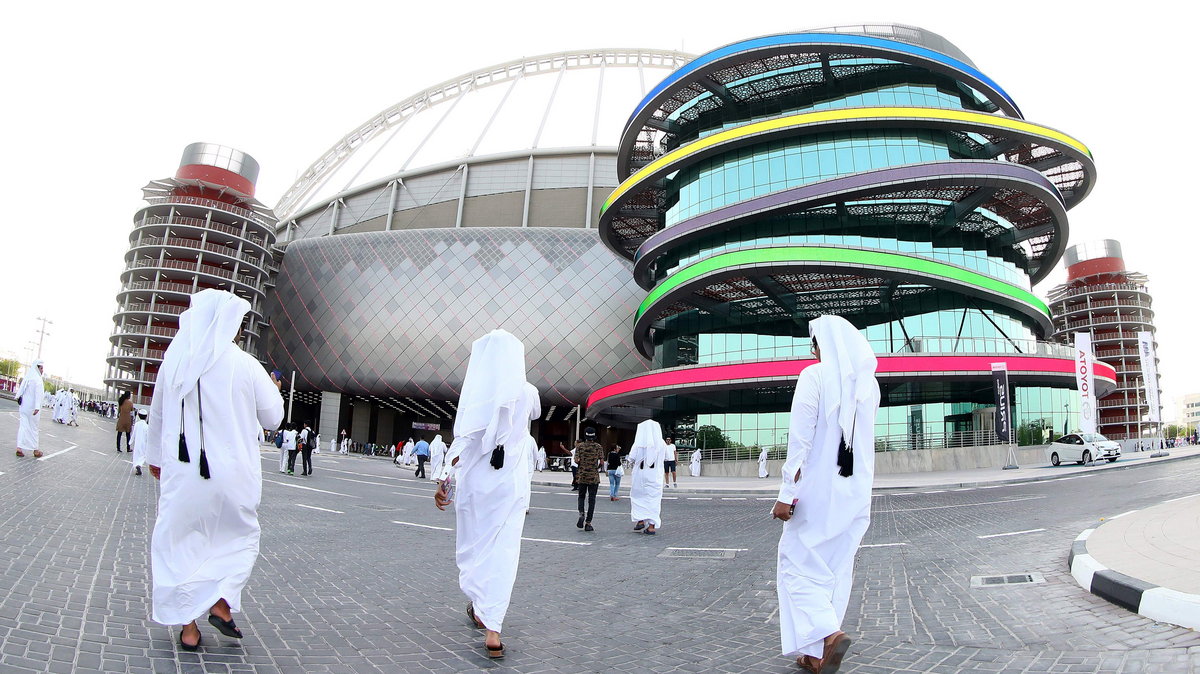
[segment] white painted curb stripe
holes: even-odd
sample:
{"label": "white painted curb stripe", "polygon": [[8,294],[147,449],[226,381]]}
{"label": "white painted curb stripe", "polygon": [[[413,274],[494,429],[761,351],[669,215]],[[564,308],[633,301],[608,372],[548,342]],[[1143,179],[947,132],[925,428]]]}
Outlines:
{"label": "white painted curb stripe", "polygon": [[1089,592],[1091,591],[1092,579],[1095,572],[1107,569],[1097,561],[1090,555],[1086,554],[1081,554],[1074,557],[1071,569],[1071,574],[1083,589]]}
{"label": "white painted curb stripe", "polygon": [[1161,587],[1144,591],[1141,598],[1138,613],[1154,620],[1170,623],[1194,630],[1200,629],[1200,595],[1184,593]]}

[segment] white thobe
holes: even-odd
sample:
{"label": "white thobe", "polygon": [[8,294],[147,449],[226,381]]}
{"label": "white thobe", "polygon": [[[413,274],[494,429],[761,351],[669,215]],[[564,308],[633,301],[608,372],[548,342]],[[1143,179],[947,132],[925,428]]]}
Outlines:
{"label": "white thobe", "polygon": [[53,419],[61,423],[66,423],[67,419],[67,395],[66,391],[59,391],[55,397]]}
{"label": "white thobe", "polygon": [[431,442],[429,446],[430,454],[430,470],[427,472],[431,480],[437,480],[442,471],[447,449],[444,442]]}
{"label": "white thobe", "polygon": [[547,455],[544,447],[539,447],[537,454],[537,469],[539,472],[545,470],[547,466]]}
{"label": "white thobe", "polygon": [[[781,652],[789,657],[804,654],[820,658],[823,654],[823,638],[841,629],[851,590],[854,556],[869,525],[874,464],[874,422],[879,398],[860,403],[856,413],[853,476],[843,478],[838,474],[837,455],[842,433],[836,419],[828,419],[820,399],[821,378],[831,373],[820,363],[807,367],[800,376],[792,409],[787,454],[778,502],[796,502],[794,516],[784,524],[778,548],[777,590],[780,602]],[[797,470],[802,470],[799,483],[794,481]]]}
{"label": "white thobe", "polygon": [[479,447],[483,429],[455,439],[450,454],[460,456],[455,469],[458,487],[455,502],[457,530],[456,561],[460,571],[459,578],[460,588],[473,604],[474,612],[487,629],[500,632],[510,601],[519,563],[521,538],[531,491],[527,464],[535,442],[527,435],[516,447],[506,446],[504,465],[498,470],[490,465],[492,450]]}
{"label": "white thobe", "polygon": [[760,453],[758,460],[758,478],[764,478],[768,477],[768,449],[763,449]]}
{"label": "white thobe", "polygon": [[644,521],[657,527],[661,527],[661,504],[665,477],[663,466],[665,445],[657,450],[634,446],[629,455],[629,459],[633,465],[630,491],[631,521],[636,522]]}
{"label": "white thobe", "polygon": [[149,433],[149,426],[148,421],[139,418],[133,425],[129,440],[129,444],[132,450],[131,459],[131,464],[137,468],[145,464],[146,456],[146,449]]}
{"label": "white thobe", "polygon": [[185,430],[191,462],[178,461],[177,443],[163,443],[164,436],[178,438],[181,410],[176,401],[164,404],[166,386],[156,389],[151,406],[146,461],[161,468],[161,489],[151,548],[153,579],[152,619],[164,625],[183,625],[205,614],[218,599],[225,598],[234,614],[241,611],[241,595],[258,556],[260,533],[257,510],[261,498],[262,480],[257,437],[262,428],[278,428],[284,414],[282,397],[262,365],[250,355],[236,348],[228,349],[201,378],[205,419],[203,442],[212,479],[203,479],[198,472],[201,448],[197,390],[193,389],[184,399]]}
{"label": "white thobe", "polygon": [[22,382],[15,395],[22,399],[19,409],[19,423],[16,448],[23,450],[39,450],[40,435],[39,422],[42,415],[40,412],[43,400],[44,390],[41,378],[27,376]]}
{"label": "white thobe", "polygon": [[408,466],[412,463],[414,447],[414,443],[410,440],[405,443],[402,450],[403,456],[403,465]]}
{"label": "white thobe", "polygon": [[690,464],[690,473],[692,477],[699,477],[701,473],[701,451],[697,449],[692,453]]}

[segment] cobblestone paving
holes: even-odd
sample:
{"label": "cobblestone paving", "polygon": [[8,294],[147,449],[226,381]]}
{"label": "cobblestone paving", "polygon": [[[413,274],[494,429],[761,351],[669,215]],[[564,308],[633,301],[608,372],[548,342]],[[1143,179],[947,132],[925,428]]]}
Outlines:
{"label": "cobblestone paving", "polygon": [[[525,536],[522,563],[504,633],[509,657],[496,663],[482,656],[482,635],[467,623],[453,559],[453,516],[431,506],[431,486],[383,460],[317,455],[312,478],[279,475],[273,446],[264,452],[263,552],[246,593],[240,644],[205,626],[202,652],[179,652],[175,632],[148,620],[148,538],[155,512],[156,486],[149,476],[135,477],[112,448],[112,423],[84,413],[79,429],[42,422],[44,461],[0,453],[0,585],[0,672],[433,672],[494,670],[498,672],[796,672],[779,654],[774,571],[778,524],[769,521],[767,500],[679,495],[664,502],[665,525],[655,538],[630,532],[627,500],[609,502],[602,487],[594,535],[574,528],[575,495],[553,487],[536,487]],[[1200,634],[1136,616],[1080,589],[1067,573],[1066,556],[1076,534],[1101,518],[1194,492],[1191,460],[1026,485],[877,495],[873,524],[859,557],[846,628],[857,640],[843,672],[1200,672]],[[971,575],[1042,572],[1045,584],[970,589]],[[16,431],[15,405],[0,400],[0,437],[9,448]],[[1034,529],[1045,531],[983,539],[978,536]]]}

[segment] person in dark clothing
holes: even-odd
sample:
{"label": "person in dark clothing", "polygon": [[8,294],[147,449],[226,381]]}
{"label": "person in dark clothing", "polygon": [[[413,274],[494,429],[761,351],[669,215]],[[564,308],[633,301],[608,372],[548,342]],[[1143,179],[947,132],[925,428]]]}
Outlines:
{"label": "person in dark clothing", "polygon": [[[589,532],[593,531],[592,520],[595,508],[595,502],[599,484],[599,468],[605,458],[606,454],[600,444],[596,443],[596,430],[589,426],[584,432],[584,439],[577,443],[575,449],[575,462],[579,465],[576,478],[579,492],[578,501],[579,518],[577,522],[577,527]],[[587,509],[585,514],[585,498],[587,502]]]}
{"label": "person in dark clothing", "polygon": [[134,406],[131,400],[131,392],[123,392],[118,400],[118,413],[116,423],[116,449],[117,453],[121,453],[121,437],[125,436],[125,450],[131,451],[129,444],[133,421],[132,417]]}
{"label": "person in dark clothing", "polygon": [[620,452],[621,448],[619,445],[614,445],[607,456],[607,474],[609,482],[610,501],[619,501],[618,492],[621,480],[621,456]]}
{"label": "person in dark clothing", "polygon": [[302,475],[311,475],[312,471],[312,454],[316,438],[315,432],[311,429],[310,425],[306,422],[303,429],[300,434],[302,444],[300,448],[302,460]]}

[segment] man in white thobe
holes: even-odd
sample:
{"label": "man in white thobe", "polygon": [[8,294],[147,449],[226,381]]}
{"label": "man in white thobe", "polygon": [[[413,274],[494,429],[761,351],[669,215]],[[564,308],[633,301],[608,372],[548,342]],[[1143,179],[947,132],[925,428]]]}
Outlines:
{"label": "man in white thobe", "polygon": [[767,448],[763,448],[760,452],[758,459],[758,475],[759,479],[768,477],[768,454],[769,452]]}
{"label": "man in white thobe", "polygon": [[635,524],[634,531],[645,530],[646,534],[654,535],[661,524],[661,504],[665,478],[664,463],[667,452],[667,444],[663,438],[660,425],[655,420],[645,420],[637,426],[634,442],[628,456],[633,471],[630,491],[631,519]]}
{"label": "man in white thobe", "polygon": [[693,477],[699,477],[701,473],[701,461],[702,457],[700,449],[696,449],[691,455],[690,466],[690,475]]}
{"label": "man in white thobe", "polygon": [[152,475],[161,480],[158,512],[151,543],[153,585],[152,620],[165,625],[183,625],[179,640],[183,650],[196,651],[202,636],[194,620],[207,614],[209,623],[230,638],[242,637],[231,616],[241,610],[241,596],[258,556],[260,535],[257,510],[261,498],[262,480],[257,438],[260,428],[278,428],[284,414],[280,385],[255,358],[233,344],[251,304],[228,292],[210,289],[192,295],[190,308],[180,316],[180,328],[164,355],[151,405],[146,457]]}
{"label": "man in white thobe", "polygon": [[67,420],[68,425],[78,426],[78,415],[81,404],[80,398],[72,392],[69,401],[69,408],[67,413],[68,421]]}
{"label": "man in white thobe", "polygon": [[431,480],[439,480],[438,476],[442,473],[445,462],[447,447],[439,433],[429,445],[430,457],[430,468],[429,475]]}
{"label": "man in white thobe", "polygon": [[547,454],[544,446],[538,447],[537,456],[537,471],[541,472],[545,470],[547,466]]}
{"label": "man in white thobe", "polygon": [[531,419],[541,416],[536,388],[527,385],[524,345],[507,331],[495,330],[473,343],[454,428],[455,435],[434,502],[442,510],[449,501],[446,478],[455,484],[456,552],[460,587],[469,600],[467,615],[486,632],[484,647],[488,657],[497,658],[505,656],[500,636],[516,576],[520,555],[520,545],[530,491],[527,466],[534,441],[528,432]]}
{"label": "man in white thobe", "polygon": [[19,402],[19,422],[16,446],[16,457],[25,457],[24,450],[30,450],[35,458],[41,458],[39,422],[45,390],[42,376],[44,371],[43,361],[39,359],[34,361],[27,369],[25,375],[16,392]]}
{"label": "man in white thobe", "polygon": [[54,396],[54,409],[52,418],[56,423],[65,424],[67,420],[68,400],[68,393],[66,389],[59,389]]}
{"label": "man in white thobe", "polygon": [[826,315],[809,322],[814,354],[819,362],[804,369],[798,379],[790,416],[787,459],[782,470],[782,483],[772,516],[785,522],[778,548],[777,589],[780,603],[781,653],[796,658],[800,667],[825,674],[838,671],[851,641],[841,629],[851,590],[854,556],[869,525],[874,464],[874,423],[881,396],[875,376],[877,360],[865,338],[844,318]]}
{"label": "man in white thobe", "polygon": [[134,474],[140,477],[146,457],[146,448],[149,435],[148,414],[147,409],[139,409],[136,414],[137,420],[133,426],[129,441],[131,448],[131,463],[134,467]]}

